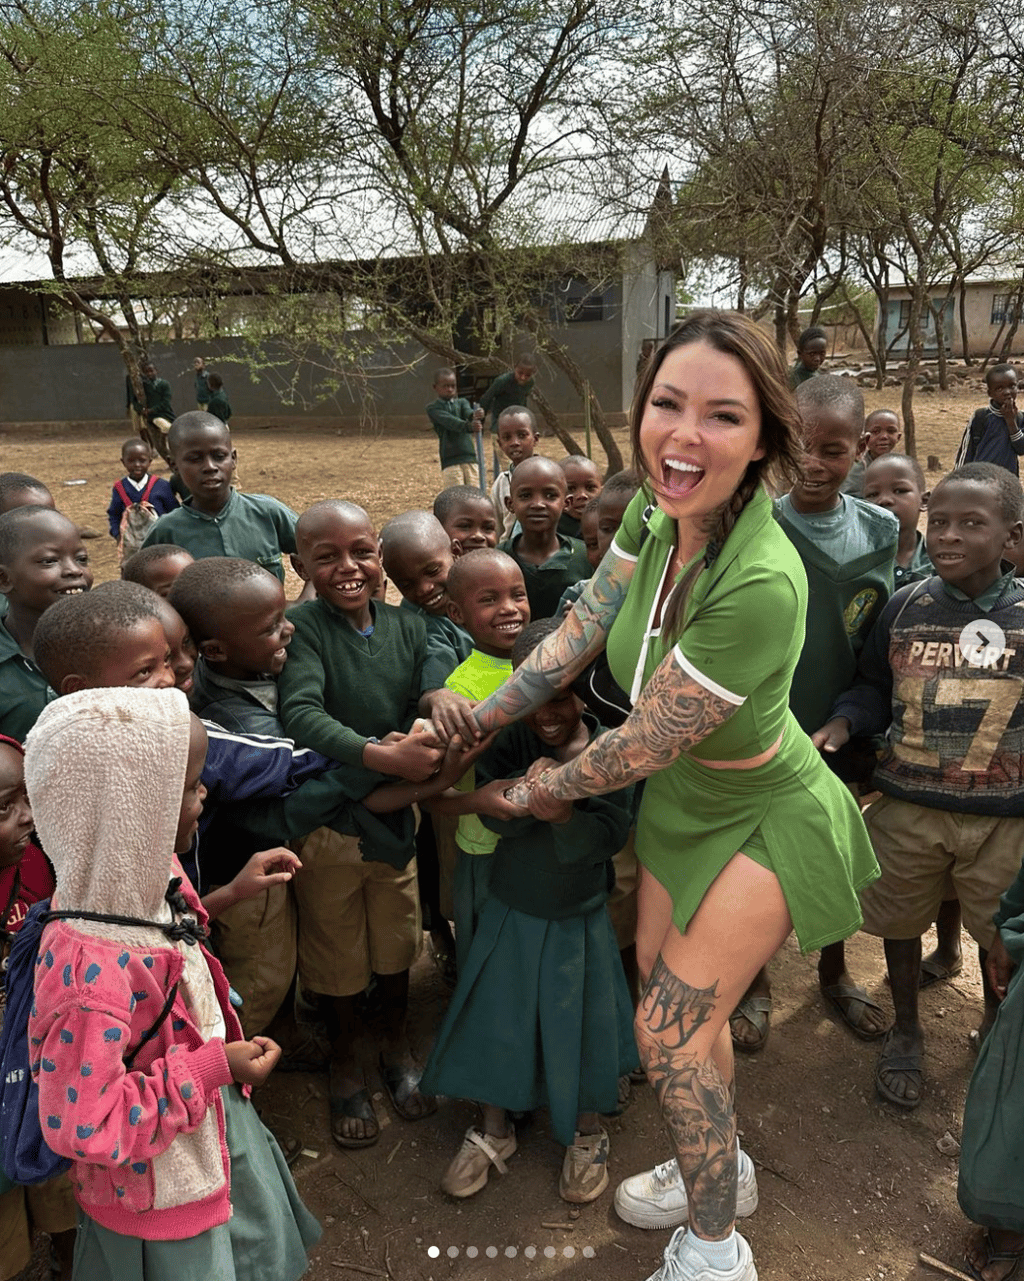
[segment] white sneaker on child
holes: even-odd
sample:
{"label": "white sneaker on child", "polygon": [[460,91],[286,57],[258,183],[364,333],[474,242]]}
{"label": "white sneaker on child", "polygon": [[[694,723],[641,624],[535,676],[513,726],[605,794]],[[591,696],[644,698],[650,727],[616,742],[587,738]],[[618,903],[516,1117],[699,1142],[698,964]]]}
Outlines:
{"label": "white sneaker on child", "polygon": [[[651,1230],[671,1228],[686,1224],[688,1220],[687,1195],[677,1162],[674,1158],[649,1170],[622,1180],[616,1190],[614,1200],[615,1209],[620,1218],[634,1226]],[[740,1150],[738,1166],[737,1203],[737,1218],[752,1216],[758,1205],[758,1194],[754,1164],[747,1154]]]}
{"label": "white sneaker on child", "polygon": [[662,1266],[646,1281],[759,1281],[749,1245],[741,1235],[735,1234],[739,1257],[736,1265],[724,1271],[712,1267],[691,1243],[688,1228],[680,1227],[674,1233],[664,1253]]}

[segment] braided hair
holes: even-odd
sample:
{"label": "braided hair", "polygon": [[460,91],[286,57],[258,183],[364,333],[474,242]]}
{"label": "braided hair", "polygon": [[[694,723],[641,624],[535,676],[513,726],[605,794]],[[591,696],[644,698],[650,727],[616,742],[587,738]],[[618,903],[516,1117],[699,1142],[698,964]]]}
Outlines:
{"label": "braided hair", "polygon": [[629,417],[634,471],[642,478],[645,491],[656,502],[650,483],[650,472],[641,448],[641,429],[645,410],[665,356],[679,347],[701,343],[739,360],[756,391],[761,419],[760,445],[765,449],[764,457],[750,462],[732,497],[708,517],[708,541],[703,558],[697,560],[674,588],[665,607],[662,631],[672,644],[683,630],[685,606],[694,583],[704,569],[713,564],[739,517],[769,475],[788,486],[799,474],[800,421],[798,408],[788,383],[788,372],[781,353],[766,331],[742,313],[703,309],[691,313],[656,350],[637,384]]}

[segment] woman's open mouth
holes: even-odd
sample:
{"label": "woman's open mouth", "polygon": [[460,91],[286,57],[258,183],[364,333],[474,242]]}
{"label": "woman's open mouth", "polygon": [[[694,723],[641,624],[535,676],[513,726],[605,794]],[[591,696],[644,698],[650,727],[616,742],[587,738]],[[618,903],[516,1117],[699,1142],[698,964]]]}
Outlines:
{"label": "woman's open mouth", "polygon": [[704,477],[705,473],[703,469],[694,464],[675,459],[664,459],[662,465],[662,482],[665,492],[672,495],[684,495],[692,491]]}

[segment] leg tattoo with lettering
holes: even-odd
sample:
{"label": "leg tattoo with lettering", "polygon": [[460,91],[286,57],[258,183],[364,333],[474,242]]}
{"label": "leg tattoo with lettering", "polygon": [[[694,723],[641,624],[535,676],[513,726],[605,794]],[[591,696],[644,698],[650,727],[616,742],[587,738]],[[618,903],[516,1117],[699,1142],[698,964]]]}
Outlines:
{"label": "leg tattoo with lettering", "polygon": [[724,1239],[734,1228],[737,1187],[736,1127],[732,1084],[723,1078],[708,1050],[702,1058],[686,1048],[698,1030],[706,1024],[717,1001],[717,983],[705,989],[691,987],[668,969],[659,954],[636,1015],[640,1055],[674,1145],[689,1200],[691,1229],[707,1239]]}

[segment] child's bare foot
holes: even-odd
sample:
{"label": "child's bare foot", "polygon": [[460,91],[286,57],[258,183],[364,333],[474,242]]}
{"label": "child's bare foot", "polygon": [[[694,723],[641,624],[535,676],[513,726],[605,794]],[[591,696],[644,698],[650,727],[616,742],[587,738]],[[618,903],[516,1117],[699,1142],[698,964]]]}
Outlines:
{"label": "child's bare foot", "polygon": [[983,1281],[1005,1281],[1014,1275],[1024,1255],[1024,1235],[1006,1230],[993,1228],[980,1231],[967,1243],[965,1258],[972,1275]]}

